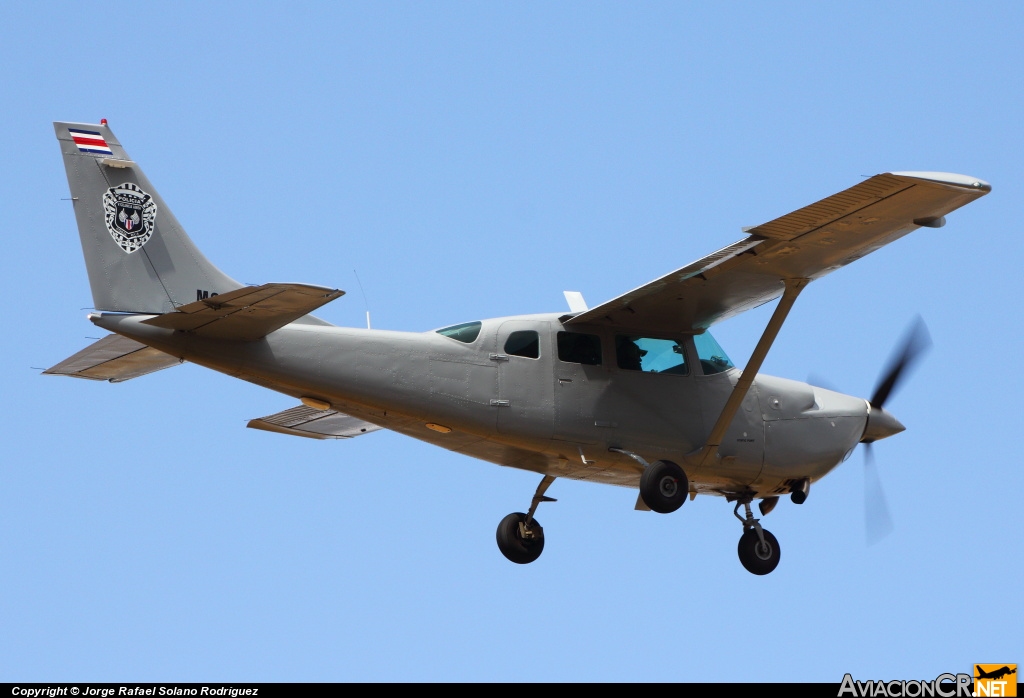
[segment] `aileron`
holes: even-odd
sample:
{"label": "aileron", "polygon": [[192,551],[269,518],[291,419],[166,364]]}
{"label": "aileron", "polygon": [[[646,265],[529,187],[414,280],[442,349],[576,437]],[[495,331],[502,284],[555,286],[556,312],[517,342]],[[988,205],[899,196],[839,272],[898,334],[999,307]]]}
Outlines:
{"label": "aileron", "polygon": [[872,177],[850,188],[767,223],[746,230],[751,234],[778,240],[793,240],[800,236],[844,217],[913,186],[913,183],[889,174],[883,174]]}

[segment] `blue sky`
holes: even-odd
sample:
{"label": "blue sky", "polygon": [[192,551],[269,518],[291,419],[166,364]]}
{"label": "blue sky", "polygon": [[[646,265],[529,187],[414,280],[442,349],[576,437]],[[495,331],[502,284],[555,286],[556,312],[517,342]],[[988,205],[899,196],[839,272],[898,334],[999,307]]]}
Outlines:
{"label": "blue sky", "polygon": [[[1018,3],[373,3],[4,4],[0,11],[1,101],[8,131],[0,210],[6,244],[0,267],[5,306],[0,509],[0,681],[821,681],[930,678],[983,662],[1022,662],[1018,495],[1024,488],[1020,455],[1021,241],[1024,8]],[[539,513],[547,538],[544,556],[529,567],[510,564],[496,550],[493,530],[503,515],[527,507],[537,476],[483,463],[383,431],[349,442],[316,442],[245,429],[246,420],[293,406],[290,399],[190,364],[118,385],[37,375],[100,335],[84,318],[91,300],[52,120],[109,123],[207,256],[242,282],[302,281],[350,291],[318,314],[337,324],[361,326],[368,303],[375,327],[418,331],[479,318],[564,309],[563,289],[579,290],[595,305],[741,238],[740,232],[885,171],[934,170],[966,173],[992,182],[992,194],[952,214],[942,230],[923,229],[811,285],[799,300],[761,370],[798,379],[819,374],[843,391],[868,397],[895,343],[916,313],[927,321],[935,346],[888,407],[909,429],[874,448],[896,530],[876,546],[864,541],[864,472],[860,452],[818,484],[803,507],[784,500],[765,522],[782,543],[781,566],[767,578],[748,575],[735,558],[739,527],[723,499],[700,497],[669,517],[636,512],[631,490],[558,480]],[[715,335],[738,364],[746,361],[771,310],[764,307],[715,327]]]}

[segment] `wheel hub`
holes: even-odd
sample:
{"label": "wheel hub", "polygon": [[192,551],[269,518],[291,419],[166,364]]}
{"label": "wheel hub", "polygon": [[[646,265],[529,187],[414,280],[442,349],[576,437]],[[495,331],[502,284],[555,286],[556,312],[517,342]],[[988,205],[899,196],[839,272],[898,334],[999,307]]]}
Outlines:
{"label": "wheel hub", "polygon": [[678,488],[678,484],[675,478],[667,476],[662,478],[659,484],[660,493],[664,496],[670,498],[676,494]]}

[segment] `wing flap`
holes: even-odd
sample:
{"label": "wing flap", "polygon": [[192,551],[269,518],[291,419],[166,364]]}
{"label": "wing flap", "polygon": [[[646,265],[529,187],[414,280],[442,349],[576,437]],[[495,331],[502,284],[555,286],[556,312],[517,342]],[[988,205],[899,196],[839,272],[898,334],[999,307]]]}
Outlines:
{"label": "wing flap", "polygon": [[628,329],[669,332],[700,331],[715,323],[782,296],[785,279],[819,278],[990,192],[990,185],[971,177],[943,173],[903,172],[877,175],[846,190],[767,223],[747,230],[751,236],[568,320],[566,324],[600,323]]}
{"label": "wing flap", "polygon": [[61,375],[73,377],[114,382],[121,382],[182,363],[180,359],[120,335],[111,334],[92,344],[43,372],[48,375]]}
{"label": "wing flap", "polygon": [[254,341],[306,315],[325,304],[343,295],[344,291],[306,284],[270,283],[259,286],[246,287],[181,306],[174,311],[143,321],[148,325],[189,332],[208,338],[247,341]]}
{"label": "wing flap", "polygon": [[278,413],[249,421],[247,427],[262,430],[317,439],[331,439],[350,438],[382,429],[379,426],[334,410],[319,410],[301,405]]}

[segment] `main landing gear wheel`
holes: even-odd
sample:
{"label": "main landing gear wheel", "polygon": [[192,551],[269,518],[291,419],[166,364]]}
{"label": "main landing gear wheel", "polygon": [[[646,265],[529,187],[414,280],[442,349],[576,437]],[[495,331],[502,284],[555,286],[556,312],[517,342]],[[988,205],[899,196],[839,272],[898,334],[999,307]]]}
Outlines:
{"label": "main landing gear wheel", "polygon": [[512,513],[502,519],[498,526],[496,534],[497,545],[502,554],[510,561],[519,564],[527,564],[536,560],[543,551],[544,543],[544,536],[543,529],[535,519],[530,522],[529,526],[526,525],[527,515],[523,513]]}
{"label": "main landing gear wheel", "polygon": [[745,530],[739,541],[738,548],[739,559],[744,567],[750,572],[757,575],[765,575],[773,571],[780,562],[780,548],[777,540],[774,535],[767,530],[761,529],[764,539],[763,544],[756,529],[750,528]]}
{"label": "main landing gear wheel", "polygon": [[670,461],[656,461],[644,469],[640,479],[640,494],[643,501],[651,510],[660,513],[671,513],[679,509],[687,499],[689,492],[687,476],[680,466]]}

